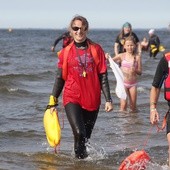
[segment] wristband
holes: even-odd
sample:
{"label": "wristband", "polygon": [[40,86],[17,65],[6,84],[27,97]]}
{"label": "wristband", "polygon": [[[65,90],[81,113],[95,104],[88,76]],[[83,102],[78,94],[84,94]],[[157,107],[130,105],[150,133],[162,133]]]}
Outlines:
{"label": "wristband", "polygon": [[110,99],[105,102],[108,102],[112,103],[112,98],[110,98]]}
{"label": "wristband", "polygon": [[51,95],[49,100],[49,104],[47,105],[53,106],[58,104],[58,99],[55,97]]}
{"label": "wristband", "polygon": [[156,108],[152,108],[151,107],[150,112],[156,111],[157,109]]}
{"label": "wristband", "polygon": [[154,102],[151,102],[150,105],[156,105],[158,103]]}

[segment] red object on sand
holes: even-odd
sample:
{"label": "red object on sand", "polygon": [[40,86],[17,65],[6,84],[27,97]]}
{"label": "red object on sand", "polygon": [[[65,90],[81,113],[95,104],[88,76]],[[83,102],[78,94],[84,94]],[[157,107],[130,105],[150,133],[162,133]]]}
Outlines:
{"label": "red object on sand", "polygon": [[125,159],[121,164],[119,168],[119,170],[143,170],[147,167],[146,166],[150,159],[149,155],[143,150],[139,151],[136,151],[131,154],[126,158]]}

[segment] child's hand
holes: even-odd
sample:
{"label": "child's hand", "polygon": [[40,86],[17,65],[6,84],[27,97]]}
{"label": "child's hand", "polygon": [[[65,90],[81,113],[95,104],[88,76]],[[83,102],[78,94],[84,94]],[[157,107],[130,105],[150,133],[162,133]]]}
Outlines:
{"label": "child's hand", "polygon": [[109,55],[110,57],[109,53],[105,53],[105,58],[108,59],[109,59]]}

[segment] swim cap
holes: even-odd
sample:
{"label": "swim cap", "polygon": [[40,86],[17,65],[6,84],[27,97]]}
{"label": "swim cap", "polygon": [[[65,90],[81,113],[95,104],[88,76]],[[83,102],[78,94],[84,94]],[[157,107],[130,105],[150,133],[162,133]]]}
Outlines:
{"label": "swim cap", "polygon": [[127,27],[132,28],[131,24],[128,22],[127,22],[123,24],[123,28]]}
{"label": "swim cap", "polygon": [[148,33],[150,34],[154,34],[155,30],[154,29],[150,29]]}

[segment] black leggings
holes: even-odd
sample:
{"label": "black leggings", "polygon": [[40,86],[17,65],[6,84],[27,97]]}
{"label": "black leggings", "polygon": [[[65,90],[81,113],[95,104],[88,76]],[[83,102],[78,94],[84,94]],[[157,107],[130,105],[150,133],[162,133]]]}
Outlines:
{"label": "black leggings", "polygon": [[150,57],[154,57],[155,58],[159,51],[160,50],[156,50],[153,54],[151,50],[150,49]]}
{"label": "black leggings", "polygon": [[99,109],[95,111],[88,111],[84,109],[82,109],[80,105],[71,103],[70,103],[65,106],[65,109],[67,117],[72,129],[74,137],[74,146],[75,156],[82,159],[86,157],[87,157],[87,155],[85,143],[91,136],[92,131],[96,121],[98,115]]}

